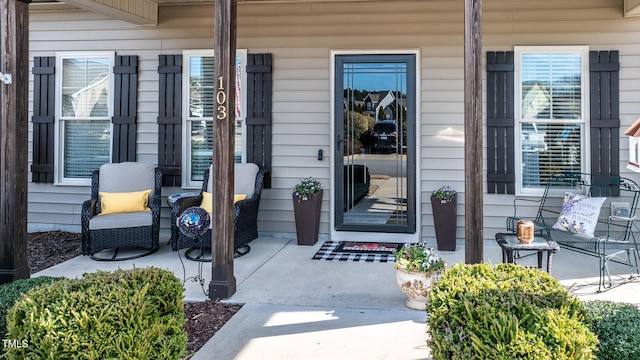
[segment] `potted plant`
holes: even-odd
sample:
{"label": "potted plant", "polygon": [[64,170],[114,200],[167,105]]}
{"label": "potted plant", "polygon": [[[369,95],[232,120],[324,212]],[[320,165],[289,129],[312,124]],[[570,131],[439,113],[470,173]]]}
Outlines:
{"label": "potted plant", "polygon": [[323,192],[321,183],[312,177],[308,177],[300,180],[293,188],[293,193],[292,193],[298,245],[313,245],[317,242],[318,236],[320,215],[322,200],[322,196]]}
{"label": "potted plant", "polygon": [[392,252],[395,258],[394,267],[396,270],[396,279],[400,289],[408,296],[405,305],[409,308],[419,310],[425,310],[428,301],[432,286],[440,279],[446,267],[445,261],[435,253],[433,249],[422,242],[411,244],[406,244],[401,248]]}
{"label": "potted plant", "polygon": [[431,200],[438,250],[445,251],[455,251],[456,247],[457,207],[457,192],[448,186],[443,186],[432,192]]}

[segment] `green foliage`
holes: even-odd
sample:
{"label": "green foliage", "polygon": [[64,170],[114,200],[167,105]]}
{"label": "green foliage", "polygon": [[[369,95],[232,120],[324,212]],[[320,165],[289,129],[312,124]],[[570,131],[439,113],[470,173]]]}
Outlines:
{"label": "green foliage", "polygon": [[591,331],[595,333],[600,342],[596,354],[598,358],[610,360],[633,359],[640,359],[640,310],[635,306],[631,304],[597,300],[586,302],[585,307],[590,324]]}
{"label": "green foliage", "polygon": [[112,272],[99,271],[87,274],[81,279],[65,279],[30,291],[10,310],[7,317],[9,338],[27,342],[28,347],[7,349],[7,358],[12,359],[36,358],[41,359],[68,359],[81,357],[88,359],[179,359],[185,351],[187,337],[183,327],[185,321],[182,296],[184,289],[181,282],[169,271],[156,268],[139,268]]}
{"label": "green foliage", "polygon": [[468,265],[456,264],[446,272],[432,290],[427,308],[430,339],[428,343],[431,348],[433,359],[593,359],[598,339],[588,328],[583,303],[568,292],[550,275],[541,271],[512,264],[501,264],[494,266],[487,264]]}
{"label": "green foliage", "polygon": [[435,252],[433,248],[428,247],[426,243],[421,242],[417,243],[408,243],[398,250],[392,251],[395,259],[394,268],[402,268],[409,272],[415,271],[426,272],[438,271],[445,267],[445,262]]}
{"label": "green foliage", "polygon": [[298,181],[298,182],[293,188],[293,194],[301,197],[306,200],[312,197],[316,193],[322,190],[322,184],[317,180],[312,177],[307,177],[309,178],[304,178]]}
{"label": "green foliage", "polygon": [[443,186],[433,191],[432,196],[432,197],[440,200],[444,200],[449,201],[456,197],[457,195],[457,191],[453,189],[449,186]]}
{"label": "green foliage", "polygon": [[14,306],[15,302],[19,300],[21,295],[32,289],[45,284],[49,284],[54,281],[64,279],[60,277],[55,277],[43,276],[41,277],[37,277],[26,279],[22,279],[7,283],[0,286],[0,339],[6,339],[6,326],[7,328],[6,319],[7,311]]}
{"label": "green foliage", "polygon": [[346,112],[345,115],[344,130],[345,138],[354,139],[360,139],[361,135],[373,128],[375,121],[373,117],[356,112]]}

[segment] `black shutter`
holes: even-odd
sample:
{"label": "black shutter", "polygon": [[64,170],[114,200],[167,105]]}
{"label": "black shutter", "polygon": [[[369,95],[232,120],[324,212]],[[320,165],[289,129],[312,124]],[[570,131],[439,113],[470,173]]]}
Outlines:
{"label": "black shutter", "polygon": [[272,145],[272,54],[248,54],[246,70],[247,74],[247,92],[248,96],[246,121],[247,129],[246,139],[247,145],[247,161],[255,163],[267,171],[264,181],[264,188],[271,188]]}
{"label": "black shutter", "polygon": [[487,176],[488,194],[515,194],[515,171],[514,126],[515,122],[514,113],[514,52],[487,52],[487,138]]}
{"label": "black shutter", "polygon": [[[596,180],[599,175],[610,175],[619,176],[619,130],[620,124],[619,101],[619,51],[590,51],[590,110],[591,172]],[[617,191],[606,194],[591,194],[595,196],[618,196]]]}
{"label": "black shutter", "polygon": [[138,56],[116,56],[114,70],[114,115],[112,119],[113,127],[113,143],[112,162],[116,163],[130,161],[136,161],[136,141],[137,127],[136,123],[137,109],[137,90],[138,76],[137,72],[138,60]]}
{"label": "black shutter", "polygon": [[32,118],[33,126],[32,140],[33,150],[32,155],[33,155],[31,168],[32,174],[32,182],[37,183],[54,183],[54,155],[55,121],[54,117],[55,111],[55,57],[34,57],[34,66],[32,70],[34,77],[33,114]]}
{"label": "black shutter", "polygon": [[159,78],[159,82],[158,151],[158,165],[163,175],[163,186],[181,186],[182,140],[182,55],[160,55],[158,68]]}
{"label": "black shutter", "polygon": [[619,129],[620,125],[619,102],[619,56],[618,51],[590,51],[590,111],[591,119],[590,123],[591,131],[591,173],[596,174],[619,175]]}

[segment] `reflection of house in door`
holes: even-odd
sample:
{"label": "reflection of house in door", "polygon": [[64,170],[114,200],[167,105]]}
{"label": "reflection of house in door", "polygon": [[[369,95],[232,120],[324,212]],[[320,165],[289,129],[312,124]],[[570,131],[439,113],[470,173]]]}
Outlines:
{"label": "reflection of house in door", "polygon": [[[406,111],[406,102],[402,96],[398,100],[392,91],[380,91],[378,92],[369,92],[362,101],[363,105],[363,114],[370,115],[375,118],[376,121],[385,120],[397,120],[399,116],[397,113],[398,106],[402,106],[402,111]],[[384,113],[384,117],[380,116]]]}

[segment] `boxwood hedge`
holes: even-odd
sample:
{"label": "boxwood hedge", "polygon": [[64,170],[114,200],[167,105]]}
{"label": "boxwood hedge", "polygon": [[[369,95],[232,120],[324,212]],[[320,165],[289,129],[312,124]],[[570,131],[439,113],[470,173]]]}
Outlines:
{"label": "boxwood hedge", "polygon": [[595,333],[600,341],[596,354],[599,359],[618,360],[640,359],[640,309],[634,305],[626,303],[618,303],[607,301],[596,300],[586,302],[585,306],[590,324],[591,331]]}
{"label": "boxwood hedge", "polygon": [[49,284],[54,281],[64,279],[59,277],[40,276],[42,277],[37,277],[17,280],[9,283],[3,284],[0,287],[0,339],[6,339],[6,319],[7,311],[14,306],[14,305],[19,299],[21,295],[32,289],[45,284]]}
{"label": "boxwood hedge", "polygon": [[456,264],[444,274],[440,282],[435,285],[430,295],[430,301],[427,306],[428,318],[429,345],[434,359],[592,359],[598,340],[588,327],[583,303],[565,290],[557,281],[545,272],[512,264],[501,264],[494,266],[487,264],[466,265]]}
{"label": "boxwood hedge", "polygon": [[184,354],[187,338],[184,328],[183,287],[181,281],[168,271],[156,268],[138,268],[131,270],[120,270],[113,272],[100,271],[86,274],[80,279],[66,279],[45,285],[28,292],[8,313],[8,337],[24,343],[25,347],[14,347],[7,349],[7,359],[37,358],[42,359],[68,359],[80,357],[87,359],[178,359]]}

